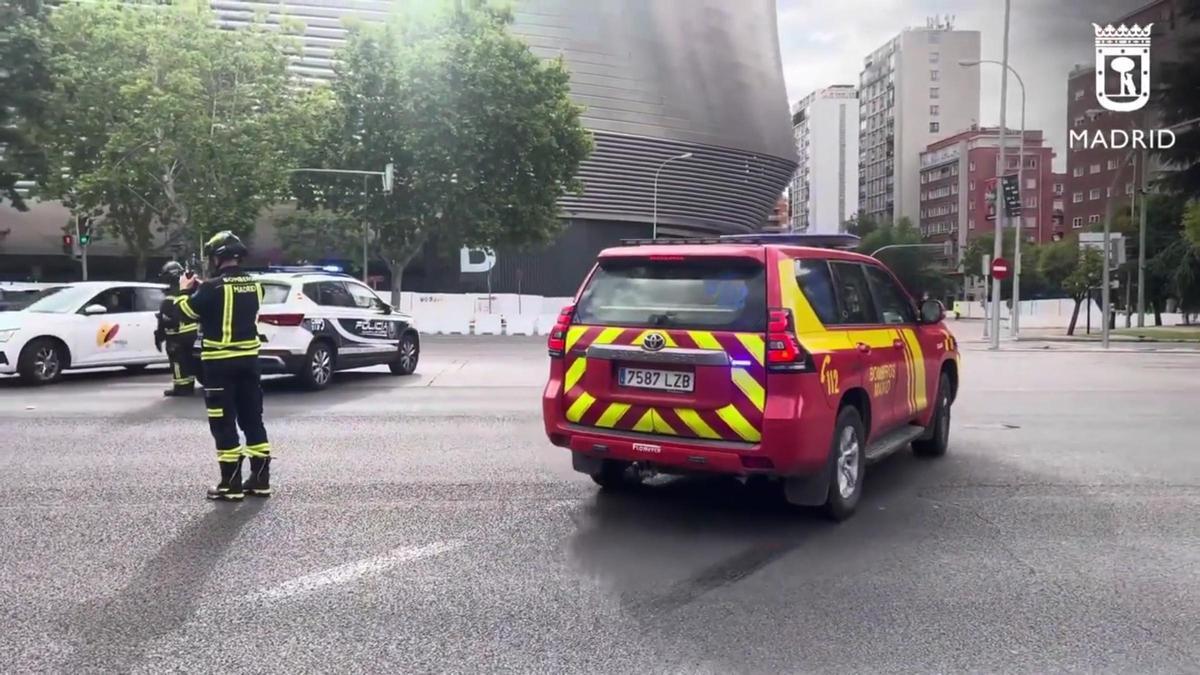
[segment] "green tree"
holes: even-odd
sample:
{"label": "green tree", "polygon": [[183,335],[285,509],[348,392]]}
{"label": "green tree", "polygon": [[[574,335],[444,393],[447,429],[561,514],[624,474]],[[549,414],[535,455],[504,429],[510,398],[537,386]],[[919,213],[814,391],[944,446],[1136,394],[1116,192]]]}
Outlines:
{"label": "green tree", "polygon": [[360,260],[362,251],[362,236],[361,223],[352,217],[326,211],[305,211],[301,210],[278,219],[275,224],[285,254],[294,261],[313,261],[330,258],[337,259]]}
{"label": "green tree", "polygon": [[17,181],[37,179],[43,167],[42,157],[29,131],[30,122],[39,118],[43,107],[43,93],[49,86],[46,52],[41,39],[46,13],[41,0],[1,0],[0,5],[0,205],[7,199],[17,210],[24,211],[28,209],[16,187]]}
{"label": "green tree", "polygon": [[1200,313],[1200,249],[1193,246],[1189,240],[1180,238],[1152,260],[1147,268],[1164,279],[1166,293],[1175,299],[1186,320],[1189,314]]}
{"label": "green tree", "polygon": [[1183,224],[1185,236],[1193,248],[1200,249],[1200,201],[1193,200],[1188,202],[1183,215]]}
{"label": "green tree", "polygon": [[319,207],[370,225],[373,235],[372,248],[391,272],[393,293],[401,291],[404,269],[430,241],[452,249],[461,246],[529,245],[549,241],[560,232],[557,199],[580,188],[574,176],[591,149],[591,139],[580,121],[581,109],[569,100],[569,77],[561,61],[543,62],[506,30],[512,17],[506,12],[472,4],[466,8],[404,9],[384,26],[353,26],[340,59],[334,90],[341,109],[333,130],[312,162],[327,168],[381,170],[389,161],[395,165],[394,192],[389,195],[359,180],[315,174],[296,176],[296,190],[304,207]]}
{"label": "green tree", "polygon": [[1042,245],[1038,260],[1038,272],[1046,287],[1052,292],[1069,294],[1066,284],[1066,279],[1077,269],[1079,257],[1079,244],[1073,240],[1065,240]]}
{"label": "green tree", "polygon": [[[1174,126],[1200,118],[1200,34],[1182,37],[1175,55],[1177,60],[1161,64],[1156,75],[1157,89],[1154,93],[1154,105],[1161,114],[1165,125]],[[1192,124],[1187,128],[1176,132],[1177,141],[1171,148],[1157,151],[1161,158],[1172,168],[1161,181],[1169,189],[1189,197],[1200,197],[1200,125]],[[1200,22],[1200,0],[1185,0],[1181,9],[1184,21]]]}
{"label": "green tree", "polygon": [[154,6],[108,0],[63,4],[50,17],[47,41],[53,85],[36,135],[55,171],[49,171],[39,187],[42,195],[63,200],[75,213],[98,218],[102,227],[122,239],[144,276],[145,257],[165,246],[192,249],[206,232],[230,228],[249,238],[261,210],[287,193],[289,173],[308,144],[315,140],[332,101],[325,89],[299,87],[287,69],[289,53],[298,43],[258,23],[237,31],[220,28],[207,4],[196,1]]}
{"label": "green tree", "polygon": [[864,211],[860,211],[849,219],[843,223],[843,231],[861,238],[866,238],[874,232],[879,229],[879,225],[875,218]]}
{"label": "green tree", "polygon": [[[928,293],[930,297],[939,298],[946,294],[950,286],[944,266],[939,266],[937,260],[942,254],[940,250],[929,248],[912,248],[896,247],[879,252],[877,258],[887,265],[913,297],[919,298]],[[906,246],[925,243],[908,218],[901,218],[896,224],[884,223],[868,233],[860,242],[859,251],[869,255],[887,246]]]}
{"label": "green tree", "polygon": [[1102,283],[1103,265],[1103,258],[1101,252],[1093,248],[1088,248],[1079,253],[1076,260],[1076,265],[1063,281],[1064,289],[1074,301],[1073,313],[1068,328],[1067,334],[1073,336],[1082,302],[1090,297],[1091,291]]}

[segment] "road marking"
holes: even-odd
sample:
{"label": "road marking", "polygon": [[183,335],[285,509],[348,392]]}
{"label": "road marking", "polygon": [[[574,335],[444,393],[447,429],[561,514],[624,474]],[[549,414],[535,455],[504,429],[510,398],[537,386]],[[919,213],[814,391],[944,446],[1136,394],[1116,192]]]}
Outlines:
{"label": "road marking", "polygon": [[398,548],[384,555],[345,564],[293,579],[259,593],[260,597],[270,600],[279,600],[309,593],[328,586],[349,583],[366,576],[383,572],[401,563],[417,559],[441,554],[461,547],[461,542],[437,542],[424,546]]}

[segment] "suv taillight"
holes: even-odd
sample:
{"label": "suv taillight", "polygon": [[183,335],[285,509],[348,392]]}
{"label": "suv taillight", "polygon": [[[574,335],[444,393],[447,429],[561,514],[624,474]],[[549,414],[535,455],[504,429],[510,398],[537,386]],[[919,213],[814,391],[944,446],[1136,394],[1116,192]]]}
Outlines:
{"label": "suv taillight", "polygon": [[776,371],[807,371],[808,355],[799,344],[794,334],[791,311],[787,309],[770,309],[768,318],[766,356],[768,370]]}
{"label": "suv taillight", "polygon": [[561,310],[559,314],[555,325],[549,335],[547,345],[550,357],[563,357],[565,349],[566,336],[572,319],[575,305],[568,305]]}
{"label": "suv taillight", "polygon": [[288,313],[286,314],[260,314],[258,320],[264,323],[277,326],[300,326],[304,319],[304,314],[300,313]]}

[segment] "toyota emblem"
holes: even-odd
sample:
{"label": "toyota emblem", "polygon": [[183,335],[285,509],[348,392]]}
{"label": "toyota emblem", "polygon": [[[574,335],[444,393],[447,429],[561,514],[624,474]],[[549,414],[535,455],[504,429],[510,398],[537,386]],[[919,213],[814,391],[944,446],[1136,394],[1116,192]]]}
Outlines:
{"label": "toyota emblem", "polygon": [[666,345],[666,341],[664,337],[661,333],[649,333],[644,337],[642,345],[645,350],[652,352],[656,352],[662,350]]}

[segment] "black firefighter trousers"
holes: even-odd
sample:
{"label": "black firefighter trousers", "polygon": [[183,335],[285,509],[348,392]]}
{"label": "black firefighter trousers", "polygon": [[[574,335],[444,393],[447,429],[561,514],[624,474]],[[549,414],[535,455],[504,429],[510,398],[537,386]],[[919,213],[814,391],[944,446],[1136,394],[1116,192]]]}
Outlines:
{"label": "black firefighter trousers", "polygon": [[[264,425],[260,368],[256,354],[232,358],[203,361],[203,385],[210,430],[215,442],[219,463],[237,463],[243,455],[252,458],[269,458],[271,450]],[[238,431],[239,426],[245,437],[245,446],[240,442]]]}
{"label": "black firefighter trousers", "polygon": [[195,346],[195,332],[175,336],[168,336],[166,340],[166,351],[171,368],[172,376],[173,389],[189,391],[193,390],[195,378],[199,373],[199,364],[193,351]]}

